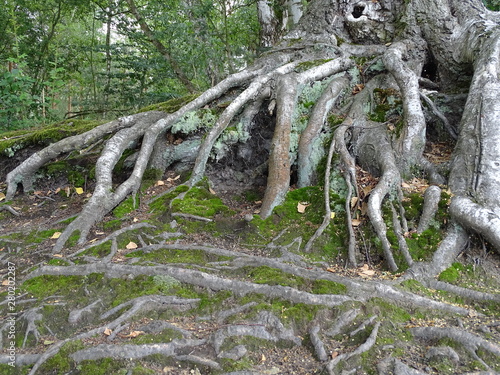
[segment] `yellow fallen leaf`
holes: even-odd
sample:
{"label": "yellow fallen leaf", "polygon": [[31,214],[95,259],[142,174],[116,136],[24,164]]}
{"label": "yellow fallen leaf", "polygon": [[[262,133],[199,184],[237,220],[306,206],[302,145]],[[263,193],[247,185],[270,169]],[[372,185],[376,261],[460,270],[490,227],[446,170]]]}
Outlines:
{"label": "yellow fallen leaf", "polygon": [[139,221],[139,219],[134,217],[133,220],[134,224],[135,223]]}
{"label": "yellow fallen leaf", "polygon": [[63,233],[59,232],[56,232],[49,238],[54,239],[58,239],[61,235]]}
{"label": "yellow fallen leaf", "polygon": [[263,354],[262,353],[261,362],[265,362],[266,360],[266,356]]}
{"label": "yellow fallen leaf", "polygon": [[336,215],[335,212],[331,212],[330,215],[330,219],[334,219]]}
{"label": "yellow fallen leaf", "polygon": [[106,327],[103,333],[107,336],[111,335],[112,331],[111,329],[107,328]]}
{"label": "yellow fallen leaf", "polygon": [[50,345],[54,343],[56,341],[44,340],[43,344],[46,345]]}
{"label": "yellow fallen leaf", "polygon": [[213,189],[209,187],[209,192],[214,195],[216,195],[216,193]]}
{"label": "yellow fallen leaf", "polygon": [[61,258],[64,256],[61,254],[53,254],[53,257]]}
{"label": "yellow fallen leaf", "polygon": [[4,193],[0,192],[0,201],[4,200],[6,196],[5,195]]}
{"label": "yellow fallen leaf", "polygon": [[10,284],[10,281],[6,279],[2,281],[2,286],[5,286]]}
{"label": "yellow fallen leaf", "polygon": [[132,250],[130,249],[135,249],[139,246],[137,244],[131,241],[132,242],[130,242],[126,245],[126,249]]}
{"label": "yellow fallen leaf", "polygon": [[297,211],[300,213],[305,213],[306,208],[310,205],[309,203],[305,202],[298,202],[297,207]]}
{"label": "yellow fallen leaf", "polygon": [[76,193],[80,195],[81,193],[82,195],[84,191],[83,188],[79,187],[76,187],[75,190]]}
{"label": "yellow fallen leaf", "polygon": [[161,186],[165,185],[165,182],[161,180],[160,180],[156,181],[156,182],[154,186]]}

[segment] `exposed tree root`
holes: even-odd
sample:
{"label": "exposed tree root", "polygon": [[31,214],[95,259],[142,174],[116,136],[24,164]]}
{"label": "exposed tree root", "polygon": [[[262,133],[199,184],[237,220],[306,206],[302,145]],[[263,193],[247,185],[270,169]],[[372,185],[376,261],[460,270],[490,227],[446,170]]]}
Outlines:
{"label": "exposed tree root", "polygon": [[448,338],[458,343],[462,344],[475,360],[477,360],[490,371],[491,369],[477,354],[477,349],[482,349],[497,356],[500,356],[500,346],[484,339],[478,336],[462,330],[454,328],[424,327],[416,327],[411,330],[415,337],[426,340],[438,340],[444,338]]}
{"label": "exposed tree root", "polygon": [[366,341],[361,345],[353,351],[349,353],[344,353],[339,355],[330,361],[326,367],[328,374],[335,375],[335,367],[342,361],[346,361],[350,358],[357,355],[361,354],[367,351],[375,344],[378,332],[380,326],[380,322],[376,322],[373,327],[373,329]]}

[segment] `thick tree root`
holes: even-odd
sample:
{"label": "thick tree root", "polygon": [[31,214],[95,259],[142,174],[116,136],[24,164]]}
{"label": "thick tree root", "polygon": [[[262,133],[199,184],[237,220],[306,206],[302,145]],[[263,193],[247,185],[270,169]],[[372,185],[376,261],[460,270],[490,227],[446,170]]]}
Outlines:
{"label": "thick tree root", "polygon": [[464,347],[474,359],[479,361],[490,371],[492,369],[478,356],[477,351],[481,349],[499,357],[500,357],[500,346],[484,339],[478,336],[462,330],[454,328],[424,327],[416,327],[411,330],[413,335],[418,338],[426,340],[438,340],[444,338],[448,338],[463,345]]}

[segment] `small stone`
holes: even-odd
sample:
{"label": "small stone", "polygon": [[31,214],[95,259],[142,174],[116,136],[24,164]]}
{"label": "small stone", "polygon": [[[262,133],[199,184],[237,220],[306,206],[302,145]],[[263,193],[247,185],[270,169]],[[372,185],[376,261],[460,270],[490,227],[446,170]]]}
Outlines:
{"label": "small stone", "polygon": [[253,220],[253,214],[247,214],[244,216],[244,220],[247,222],[249,222]]}

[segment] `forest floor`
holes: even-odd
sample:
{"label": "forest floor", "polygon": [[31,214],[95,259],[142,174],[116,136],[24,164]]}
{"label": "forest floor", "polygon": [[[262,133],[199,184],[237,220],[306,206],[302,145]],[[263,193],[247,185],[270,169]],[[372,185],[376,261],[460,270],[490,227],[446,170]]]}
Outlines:
{"label": "forest floor", "polygon": [[[284,205],[265,221],[258,218],[260,191],[238,193],[205,183],[182,201],[173,199],[172,191],[183,178],[170,171],[143,188],[134,204],[132,198],[123,203],[94,228],[85,245],[79,246],[73,241],[58,254],[51,251],[57,236],[90,197],[92,185],[77,189],[64,178],[41,179],[36,192],[17,196],[9,205],[18,215],[6,210],[0,211],[0,256],[2,260],[1,312],[2,352],[0,374],[27,374],[36,362],[36,374],[293,374],[348,373],[362,374],[390,372],[399,363],[429,374],[446,374],[500,371],[500,312],[498,300],[500,289],[500,257],[474,242],[439,279],[461,287],[483,292],[494,299],[479,301],[429,288],[412,280],[400,281],[401,273],[387,273],[375,241],[368,238],[362,215],[355,224],[357,235],[365,245],[358,249],[359,263],[357,268],[346,268],[342,243],[333,239],[344,228],[341,215],[335,219],[313,253],[302,253],[301,246],[321,223],[321,189],[292,189]],[[16,314],[15,339],[17,368],[9,367],[9,309],[12,305]],[[9,304],[9,274],[13,269],[15,273],[16,304]],[[408,181],[407,194],[425,187],[423,181]],[[369,175],[360,170],[366,191],[373,182]],[[432,333],[424,335],[417,328],[432,327]],[[432,356],[430,348],[449,348]],[[424,247],[435,248],[430,234]],[[467,335],[454,336],[455,329]],[[472,348],[464,340],[473,340]]]}

